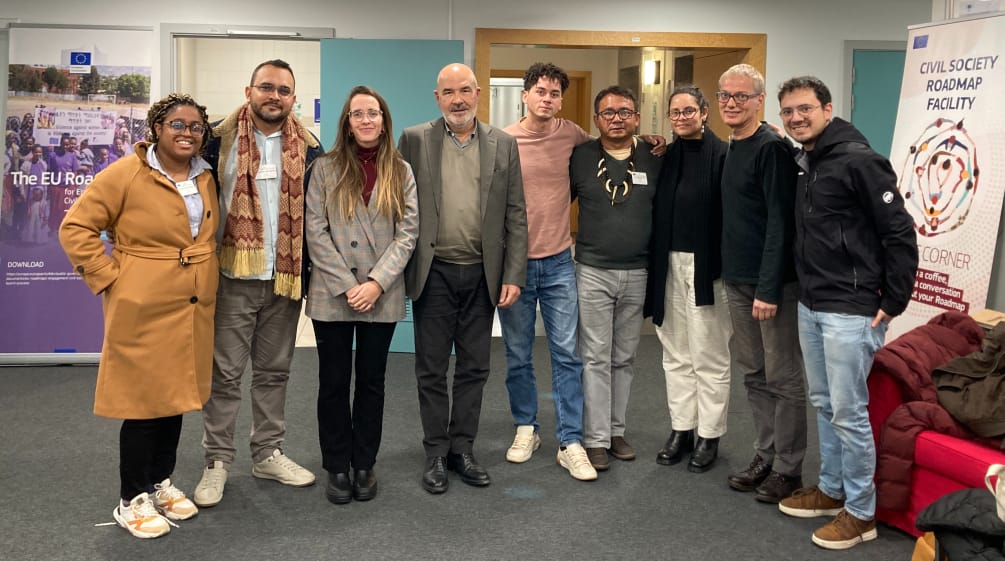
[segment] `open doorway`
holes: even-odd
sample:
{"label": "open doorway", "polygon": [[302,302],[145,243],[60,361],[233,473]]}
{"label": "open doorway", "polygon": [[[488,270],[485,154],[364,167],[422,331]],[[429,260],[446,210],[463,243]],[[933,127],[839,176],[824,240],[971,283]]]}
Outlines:
{"label": "open doorway", "polygon": [[[764,72],[765,67],[767,38],[766,34],[621,32],[475,28],[475,72],[479,83],[488,84],[496,71],[515,70],[507,63],[502,67],[497,61],[510,58],[503,49],[532,48],[527,50],[538,60],[547,61],[549,49],[580,50],[592,57],[613,57],[617,60],[614,75],[603,79],[594,72],[591,89],[583,96],[592,104],[593,90],[623,81],[618,70],[634,66],[628,59],[636,57],[639,96],[646,102],[640,104],[644,132],[663,134],[665,130],[663,98],[674,83],[674,72],[680,68],[677,63],[679,57],[690,57],[683,65],[690,74],[689,80],[708,93],[716,91],[718,78],[724,70],[736,63],[745,62]],[[711,128],[724,139],[729,133],[728,128],[723,125],[716,111],[712,111],[709,120]],[[491,96],[482,96],[479,106],[479,120],[489,121]],[[555,62],[571,73],[585,70],[572,65]],[[660,63],[647,65],[647,60]]]}

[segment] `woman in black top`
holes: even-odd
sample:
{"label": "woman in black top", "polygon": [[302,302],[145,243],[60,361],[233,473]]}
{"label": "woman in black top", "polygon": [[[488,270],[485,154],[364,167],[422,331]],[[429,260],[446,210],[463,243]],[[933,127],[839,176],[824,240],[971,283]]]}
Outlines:
{"label": "woman in black top", "polygon": [[727,145],[706,128],[709,104],[699,88],[689,85],[676,88],[670,98],[668,115],[675,137],[667,152],[661,173],[655,201],[646,314],[651,316],[663,348],[663,359],[672,431],[664,447],[658,453],[657,462],[666,465],[678,464],[689,451],[688,471],[699,473],[709,470],[717,456],[718,439],[725,433],[730,381],[728,341],[732,331],[724,287],[721,278],[721,244],[722,212],[720,182]]}

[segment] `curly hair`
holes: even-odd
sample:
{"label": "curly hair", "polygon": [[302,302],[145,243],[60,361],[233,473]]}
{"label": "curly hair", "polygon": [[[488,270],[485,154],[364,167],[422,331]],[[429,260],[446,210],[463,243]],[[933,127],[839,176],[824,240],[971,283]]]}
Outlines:
{"label": "curly hair", "polygon": [[206,107],[197,103],[189,94],[172,93],[151,105],[147,115],[147,125],[146,140],[155,143],[159,141],[154,125],[159,123],[163,124],[168,114],[175,108],[181,106],[191,106],[197,109],[203,124],[204,130],[200,152],[204,151],[213,133],[210,125]]}

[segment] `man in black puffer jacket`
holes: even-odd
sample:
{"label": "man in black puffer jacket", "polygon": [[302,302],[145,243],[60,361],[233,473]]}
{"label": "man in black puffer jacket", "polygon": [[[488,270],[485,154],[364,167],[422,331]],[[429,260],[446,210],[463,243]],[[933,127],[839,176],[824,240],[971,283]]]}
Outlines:
{"label": "man in black puffer jacket", "polygon": [[871,149],[864,136],[847,121],[832,117],[831,95],[825,84],[815,77],[796,77],[782,84],[779,94],[780,112],[786,131],[803,146],[797,159],[795,260],[800,289],[798,323],[810,401],[817,411],[821,458],[819,485],[801,490],[779,504],[781,512],[797,517],[836,516],[833,520],[813,533],[813,542],[827,549],[846,549],[876,537],[874,479],[876,455],[868,413],[867,377],[876,351],[882,346],[889,320],[903,312],[910,299],[918,262],[917,242],[911,218],[897,189],[897,178],[888,160]]}

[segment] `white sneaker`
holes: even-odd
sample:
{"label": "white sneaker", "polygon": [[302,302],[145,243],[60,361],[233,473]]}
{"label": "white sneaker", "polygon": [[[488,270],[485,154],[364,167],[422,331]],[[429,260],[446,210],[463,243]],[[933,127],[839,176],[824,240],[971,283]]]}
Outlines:
{"label": "white sneaker", "polygon": [[583,446],[579,443],[573,443],[558,451],[557,458],[557,463],[564,468],[568,470],[571,476],[577,480],[586,481],[596,480],[598,476],[596,470],[591,463]]}
{"label": "white sneaker", "polygon": [[289,458],[281,450],[276,449],[270,457],[260,462],[254,464],[252,474],[256,477],[274,480],[287,485],[298,487],[310,486],[315,483],[315,475]]}
{"label": "white sneaker", "polygon": [[198,514],[198,509],[192,501],[188,499],[182,491],[172,484],[169,478],[155,485],[155,491],[153,495],[155,506],[159,513],[171,520],[186,520],[191,518]]}
{"label": "white sneaker", "polygon": [[521,425],[517,427],[515,437],[511,446],[507,451],[506,456],[506,460],[513,463],[523,463],[529,460],[534,452],[540,447],[541,441],[539,435],[534,430],[533,425]]}
{"label": "white sneaker", "polygon": [[194,492],[194,503],[200,507],[211,507],[217,505],[222,499],[225,485],[228,477],[228,473],[222,461],[214,461],[211,465],[205,468],[201,479]]}
{"label": "white sneaker", "polygon": [[156,538],[166,534],[170,531],[170,524],[168,520],[159,514],[147,493],[142,493],[131,500],[128,506],[124,507],[120,504],[113,511],[113,516],[118,525],[130,532],[134,536],[140,538]]}

